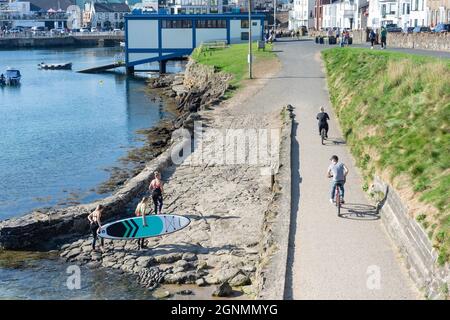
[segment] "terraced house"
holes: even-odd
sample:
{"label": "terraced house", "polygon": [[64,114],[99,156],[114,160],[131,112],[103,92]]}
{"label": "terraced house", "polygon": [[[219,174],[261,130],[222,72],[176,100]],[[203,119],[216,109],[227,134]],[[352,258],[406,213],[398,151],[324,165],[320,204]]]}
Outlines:
{"label": "terraced house", "polygon": [[99,28],[104,28],[108,29],[113,28],[120,28],[120,29],[124,27],[124,15],[130,12],[129,6],[125,3],[86,3],[84,10],[84,25],[87,26]]}
{"label": "terraced house", "polygon": [[450,23],[450,0],[428,0],[429,16],[429,21],[431,26],[435,26],[439,23]]}

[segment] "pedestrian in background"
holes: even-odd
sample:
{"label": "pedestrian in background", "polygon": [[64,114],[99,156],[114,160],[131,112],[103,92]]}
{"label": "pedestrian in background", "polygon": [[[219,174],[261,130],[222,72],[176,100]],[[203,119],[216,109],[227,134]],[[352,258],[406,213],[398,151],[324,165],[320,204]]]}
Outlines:
{"label": "pedestrian in background", "polygon": [[376,34],[374,30],[372,28],[369,34],[369,39],[371,43],[371,49],[373,49],[375,42],[376,38]]}
{"label": "pedestrian in background", "polygon": [[386,29],[384,26],[382,27],[381,28],[381,49],[386,49],[387,30]]}

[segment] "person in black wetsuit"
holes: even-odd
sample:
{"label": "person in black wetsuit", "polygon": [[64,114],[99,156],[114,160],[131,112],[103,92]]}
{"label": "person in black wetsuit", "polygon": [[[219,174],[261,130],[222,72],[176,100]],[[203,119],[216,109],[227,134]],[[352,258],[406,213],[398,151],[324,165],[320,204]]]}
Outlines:
{"label": "person in black wetsuit", "polygon": [[[101,228],[101,218],[104,208],[102,205],[98,205],[94,211],[88,215],[88,219],[90,224],[90,229],[93,236],[92,248],[94,252],[96,250],[95,246],[98,235],[98,229]],[[101,242],[102,252],[103,250],[104,244],[104,240],[105,239],[101,238]]]}
{"label": "person in black wetsuit", "polygon": [[154,174],[154,178],[150,184],[149,188],[154,204],[155,207],[154,214],[161,214],[161,212],[163,204],[163,184],[161,180],[161,176],[159,172],[155,170]]}
{"label": "person in black wetsuit", "polygon": [[321,130],[324,128],[326,132],[325,137],[326,138],[328,138],[328,131],[329,129],[328,122],[326,121],[330,120],[329,115],[325,112],[324,111],[324,107],[321,107],[320,109],[320,113],[317,114],[316,118],[319,122],[318,121],[319,131],[319,135],[321,134]]}

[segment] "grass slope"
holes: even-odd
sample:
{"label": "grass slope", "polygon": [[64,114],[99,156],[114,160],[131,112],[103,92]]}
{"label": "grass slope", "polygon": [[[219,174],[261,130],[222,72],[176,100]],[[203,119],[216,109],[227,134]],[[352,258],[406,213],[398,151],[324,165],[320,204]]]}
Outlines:
{"label": "grass slope", "polygon": [[[334,48],[323,52],[332,102],[353,154],[364,173],[366,182],[364,187],[366,191],[374,174],[388,176],[391,183],[397,182],[396,187],[410,189],[410,193],[422,204],[416,218],[423,226],[439,251],[439,264],[449,261],[450,249],[450,192],[450,60],[440,60],[433,58],[389,52],[379,52],[364,49],[342,48]],[[404,181],[403,186],[399,185],[399,181]]]}
{"label": "grass slope", "polygon": [[[219,70],[233,75],[233,78],[230,83],[233,89],[240,88],[242,79],[248,78],[248,64],[247,60],[248,52],[248,43],[243,43],[241,44],[234,44],[224,49],[214,49],[206,51],[201,51],[199,47],[193,52],[192,57],[193,59],[202,64],[215,66]],[[259,50],[258,52],[256,41],[252,45],[254,60],[265,60],[269,61],[277,56],[272,51],[272,45],[267,43],[265,51]]]}

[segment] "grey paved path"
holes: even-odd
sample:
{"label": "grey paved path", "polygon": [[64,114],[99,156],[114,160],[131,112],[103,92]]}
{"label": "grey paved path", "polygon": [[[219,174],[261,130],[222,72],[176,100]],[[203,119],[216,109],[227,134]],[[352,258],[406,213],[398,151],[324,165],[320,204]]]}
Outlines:
{"label": "grey paved path", "polygon": [[[406,273],[394,248],[361,188],[361,179],[352,161],[348,148],[344,144],[329,102],[326,81],[320,58],[320,47],[309,41],[287,41],[276,43],[275,47],[282,62],[282,70],[267,83],[265,87],[247,101],[241,109],[243,113],[271,111],[284,105],[291,104],[296,108],[295,112],[298,123],[295,128],[296,135],[292,150],[292,222],[290,256],[286,293],[286,298],[303,299],[414,299],[419,297]],[[336,154],[346,163],[350,170],[346,188],[345,218],[337,218],[335,207],[329,203],[329,180],[325,176],[331,154]],[[315,117],[320,106],[325,106],[331,117],[329,136],[331,140],[324,147],[320,143]],[[379,272],[380,278],[379,289],[369,276]],[[375,287],[366,286],[368,282]]]}

